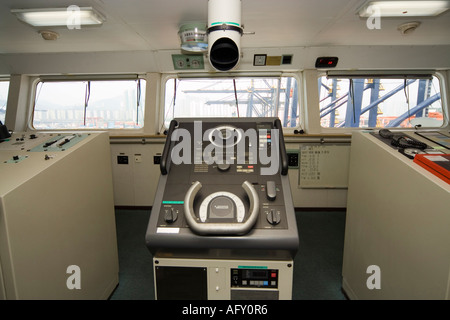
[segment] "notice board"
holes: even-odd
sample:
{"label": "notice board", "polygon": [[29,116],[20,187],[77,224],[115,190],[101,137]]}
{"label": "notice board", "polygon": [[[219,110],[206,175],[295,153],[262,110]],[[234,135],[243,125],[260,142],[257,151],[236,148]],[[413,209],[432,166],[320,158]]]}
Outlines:
{"label": "notice board", "polygon": [[348,176],[350,153],[350,145],[301,145],[300,150],[299,186],[302,188],[348,188]]}

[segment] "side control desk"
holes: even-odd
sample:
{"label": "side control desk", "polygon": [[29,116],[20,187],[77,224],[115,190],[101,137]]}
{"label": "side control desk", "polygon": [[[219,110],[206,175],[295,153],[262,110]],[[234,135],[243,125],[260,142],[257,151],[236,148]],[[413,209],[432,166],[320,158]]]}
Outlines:
{"label": "side control desk", "polygon": [[[450,241],[450,185],[446,182],[413,161],[414,153],[432,154],[449,151],[413,132],[406,133],[412,138],[427,145],[419,150],[397,149],[375,134],[367,132],[353,133],[352,141],[343,266],[343,288],[349,298],[356,299],[449,299]],[[376,275],[372,266],[379,268]],[[376,282],[380,285],[379,289],[373,287]],[[413,145],[421,146],[420,142]]]}

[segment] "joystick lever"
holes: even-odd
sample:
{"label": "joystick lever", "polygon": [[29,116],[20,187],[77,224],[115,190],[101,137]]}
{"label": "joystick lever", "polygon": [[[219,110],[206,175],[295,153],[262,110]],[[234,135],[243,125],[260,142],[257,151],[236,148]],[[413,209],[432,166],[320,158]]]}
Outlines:
{"label": "joystick lever", "polygon": [[276,186],[275,181],[267,181],[266,191],[267,197],[269,200],[274,201],[276,198]]}

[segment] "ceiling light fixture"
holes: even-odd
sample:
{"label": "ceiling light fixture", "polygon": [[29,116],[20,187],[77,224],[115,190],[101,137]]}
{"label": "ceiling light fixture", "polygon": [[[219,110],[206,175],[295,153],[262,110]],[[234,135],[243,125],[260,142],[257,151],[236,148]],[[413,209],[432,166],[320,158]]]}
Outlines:
{"label": "ceiling light fixture", "polygon": [[362,7],[358,12],[359,16],[364,18],[371,17],[377,14],[381,17],[415,17],[436,16],[450,9],[450,1],[370,1]]}
{"label": "ceiling light fixture", "polygon": [[34,27],[67,27],[71,29],[75,27],[101,25],[107,19],[92,7],[86,7],[70,6],[66,8],[51,8],[29,9],[12,9],[11,12],[16,15],[18,19]]}

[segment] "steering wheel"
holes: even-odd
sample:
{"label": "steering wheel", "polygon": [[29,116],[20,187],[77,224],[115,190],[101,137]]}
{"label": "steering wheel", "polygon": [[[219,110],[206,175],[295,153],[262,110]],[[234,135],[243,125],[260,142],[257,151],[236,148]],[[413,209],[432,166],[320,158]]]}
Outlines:
{"label": "steering wheel", "polygon": [[[245,209],[241,199],[235,195],[229,192],[217,192],[212,194],[205,198],[200,206],[199,220],[195,217],[193,208],[194,200],[202,185],[199,181],[195,181],[191,186],[185,196],[184,203],[184,212],[187,223],[193,232],[202,235],[243,235],[249,232],[257,220],[259,212],[259,198],[255,189],[251,183],[246,180],[242,185],[250,201],[249,217],[243,222],[245,215]],[[216,207],[222,207],[228,210],[225,214],[229,213],[232,210],[231,216],[236,216],[236,222],[212,223],[206,222],[209,209],[211,210],[210,206],[213,202],[217,203]]]}

